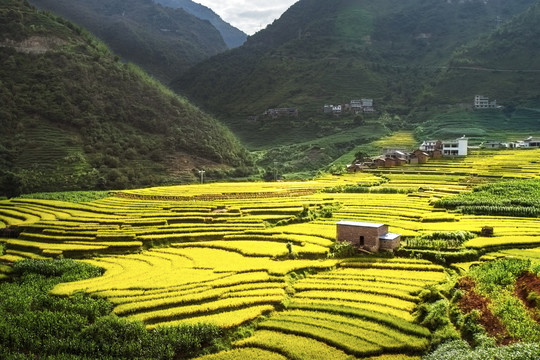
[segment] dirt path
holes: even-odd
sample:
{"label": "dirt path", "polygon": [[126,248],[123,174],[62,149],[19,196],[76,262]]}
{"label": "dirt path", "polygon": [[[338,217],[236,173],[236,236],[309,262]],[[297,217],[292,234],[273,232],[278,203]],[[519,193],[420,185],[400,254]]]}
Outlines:
{"label": "dirt path", "polygon": [[[531,315],[536,322],[540,323],[540,277],[528,272],[524,274],[517,280],[515,293],[516,295],[530,311]],[[536,299],[530,298],[529,295],[533,292],[537,294]]]}
{"label": "dirt path", "polygon": [[492,312],[490,308],[491,301],[487,298],[483,297],[476,293],[475,288],[475,283],[471,278],[465,277],[460,280],[458,285],[465,293],[458,303],[458,307],[462,310],[461,311],[467,314],[474,310],[477,310],[482,314],[478,321],[484,328],[489,335],[495,339],[499,345],[506,345],[517,341],[509,335],[505,327],[497,317]]}

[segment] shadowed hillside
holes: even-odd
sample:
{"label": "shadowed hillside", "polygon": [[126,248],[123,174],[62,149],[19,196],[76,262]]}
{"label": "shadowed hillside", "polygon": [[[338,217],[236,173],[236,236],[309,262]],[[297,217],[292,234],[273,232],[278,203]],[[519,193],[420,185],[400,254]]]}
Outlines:
{"label": "shadowed hillside", "polygon": [[[437,85],[453,59],[465,48],[476,49],[478,41],[484,41],[487,48],[477,56],[495,59],[497,53],[487,49],[502,44],[495,38],[502,29],[518,27],[509,38],[535,36],[534,21],[518,26],[519,16],[537,1],[531,0],[506,1],[386,0],[377,1],[359,0],[303,0],[298,2],[267,28],[250,37],[242,47],[216,56],[196,66],[173,82],[173,88],[204,108],[215,114],[233,130],[250,149],[262,150],[263,165],[276,159],[292,162],[285,166],[287,171],[320,168],[328,158],[335,158],[390,131],[403,128],[412,129],[433,118],[434,114],[446,111],[438,105],[453,106],[463,103],[470,107],[475,96],[496,86],[500,92],[510,92],[525,76],[527,85],[519,89],[519,98],[535,98],[539,91],[530,73],[502,73],[478,84],[473,77],[464,82],[461,77],[451,77]],[[348,105],[352,99],[373,99],[375,113],[357,114],[346,112],[335,116],[323,113],[324,104]],[[298,110],[298,117],[264,116],[265,110],[275,108],[293,108]],[[523,52],[524,57],[533,56],[538,46]],[[518,41],[516,53],[520,53],[522,45]],[[467,78],[470,72],[457,73]],[[504,87],[505,83],[512,83],[514,87]],[[492,37],[492,41],[479,40]]]}
{"label": "shadowed hillside", "polygon": [[222,37],[215,27],[209,23],[181,9],[175,9],[164,7],[150,0],[95,0],[91,1],[77,0],[31,0],[31,3],[42,9],[49,10],[74,22],[86,28],[106,43],[113,51],[124,59],[140,66],[153,76],[164,81],[168,81],[197,63],[227,49]]}
{"label": "shadowed hillside", "polygon": [[209,8],[198,3],[188,0],[153,0],[158,3],[172,8],[181,8],[193,15],[201,19],[207,20],[215,26],[221,34],[225,42],[229,48],[234,48],[242,45],[247,40],[247,35],[243,32],[227,23],[213,11]]}
{"label": "shadowed hillside", "polygon": [[330,2],[321,0],[303,0],[292,6],[279,20],[253,36],[241,48],[217,56],[195,67],[175,82],[174,87],[208,109],[227,118],[259,114],[268,108],[295,106],[306,112],[319,110],[326,103],[334,104],[361,97],[373,98],[378,102],[378,107],[393,112],[408,113],[427,82],[432,79],[438,68],[446,65],[455,50],[495,30],[497,15],[507,22],[515,14],[525,11],[535,0],[504,1],[496,0],[487,3],[480,1],[460,2],[456,1],[382,0],[377,2],[362,0],[339,0]]}
{"label": "shadowed hillside", "polygon": [[122,188],[162,183],[195,180],[193,168],[219,169],[221,173],[232,171],[231,166],[242,168],[249,164],[247,153],[230,132],[214,119],[158,84],[135,66],[123,64],[99,41],[80,28],[50,13],[38,12],[25,1],[10,0],[0,5],[0,82],[0,128],[0,180],[3,196],[25,192],[104,188]]}

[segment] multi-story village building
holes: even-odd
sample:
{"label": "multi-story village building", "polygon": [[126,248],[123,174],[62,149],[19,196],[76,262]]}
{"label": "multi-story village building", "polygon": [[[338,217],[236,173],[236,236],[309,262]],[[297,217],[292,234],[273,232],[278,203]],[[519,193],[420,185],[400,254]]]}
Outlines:
{"label": "multi-story village building", "polygon": [[481,95],[476,95],[474,101],[474,108],[477,109],[490,109],[497,108],[497,104],[496,100],[490,101],[488,97]]}
{"label": "multi-story village building", "polygon": [[430,154],[432,157],[436,158],[441,156],[467,156],[468,152],[468,139],[464,136],[460,138],[455,140],[443,140],[445,141],[438,140],[424,141],[420,146],[420,150]]}

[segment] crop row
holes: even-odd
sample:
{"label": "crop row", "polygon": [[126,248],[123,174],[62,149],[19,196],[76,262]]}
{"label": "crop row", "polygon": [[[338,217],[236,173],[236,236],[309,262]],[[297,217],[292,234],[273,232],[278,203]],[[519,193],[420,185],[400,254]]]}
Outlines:
{"label": "crop row", "polygon": [[259,330],[252,336],[246,339],[234,343],[233,346],[241,348],[251,347],[255,347],[267,350],[276,353],[281,354],[289,359],[298,360],[326,359],[345,360],[350,360],[351,357],[343,351],[328,345],[323,342],[307,337],[303,336],[267,330]]}
{"label": "crop row", "polygon": [[534,235],[535,236],[527,235],[511,235],[507,236],[485,237],[478,237],[467,241],[464,245],[471,248],[494,248],[498,247],[503,248],[530,247],[532,247],[540,245],[540,236]]}
{"label": "crop row", "polygon": [[360,278],[346,279],[338,279],[306,278],[302,282],[295,284],[295,289],[300,291],[313,290],[332,290],[345,291],[374,292],[378,291],[381,293],[388,291],[384,294],[391,295],[391,293],[395,293],[397,297],[404,296],[403,299],[408,300],[416,300],[409,295],[418,289],[417,285],[400,283],[379,282]]}
{"label": "crop row", "polygon": [[255,296],[228,298],[200,304],[169,308],[135,314],[127,317],[129,319],[142,321],[148,324],[154,324],[172,321],[190,317],[203,315],[218,312],[231,311],[253,306],[266,305],[276,305],[282,302],[285,298],[281,295],[274,295],[270,296]]}
{"label": "crop row", "polygon": [[201,357],[197,358],[197,360],[235,360],[239,359],[262,360],[287,360],[287,358],[275,352],[265,350],[258,348],[247,347],[243,348],[239,348],[226,351],[215,354],[206,355]]}
{"label": "crop row", "polygon": [[259,329],[269,330],[282,333],[299,335],[315,339],[340,349],[355,356],[364,357],[372,355],[380,355],[384,349],[376,344],[349,333],[345,332],[340,332],[333,328],[327,328],[314,325],[307,323],[271,319],[259,324]]}
{"label": "crop row", "polygon": [[437,272],[444,272],[444,268],[438,265],[430,264],[419,264],[407,262],[377,262],[355,261],[349,261],[344,263],[340,265],[345,268],[362,268],[377,269],[400,270],[416,271]]}
{"label": "crop row", "polygon": [[402,350],[417,351],[425,349],[428,344],[427,339],[430,335],[422,335],[405,333],[394,327],[368,319],[364,319],[357,317],[352,317],[342,314],[308,310],[290,310],[270,318],[278,321],[283,320],[285,321],[306,323],[325,328],[335,329],[336,331],[345,332],[375,343],[388,351]]}
{"label": "crop row", "polygon": [[281,296],[285,296],[284,289],[277,287],[271,287],[265,288],[236,290],[233,286],[225,287],[216,288],[192,294],[184,294],[143,301],[137,301],[124,304],[115,307],[113,312],[118,315],[126,315],[134,313],[148,311],[159,308],[165,308],[183,306],[197,303],[215,301],[221,299],[240,297]]}
{"label": "crop row", "polygon": [[412,312],[415,306],[415,303],[411,301],[399,299],[393,296],[364,293],[358,293],[346,291],[321,291],[315,290],[313,291],[307,291],[297,292],[295,295],[295,299],[301,299],[308,302],[307,300],[336,300],[354,302],[364,304],[373,304],[403,311]]}
{"label": "crop row", "polygon": [[161,322],[147,326],[148,329],[153,329],[157,327],[177,326],[189,324],[209,323],[225,329],[235,328],[259,317],[264,314],[274,311],[275,309],[274,305],[259,305],[257,306],[252,306],[235,310],[225,309],[225,311],[206,315],[196,316],[168,322]]}
{"label": "crop row", "polygon": [[[203,241],[192,243],[176,243],[171,246],[176,247],[199,247],[234,251],[247,256],[274,257],[286,256],[289,252],[286,243],[273,241],[259,241],[239,240],[237,241]],[[329,248],[309,243],[302,246],[294,246],[293,249],[298,255],[305,257],[325,257]]]}

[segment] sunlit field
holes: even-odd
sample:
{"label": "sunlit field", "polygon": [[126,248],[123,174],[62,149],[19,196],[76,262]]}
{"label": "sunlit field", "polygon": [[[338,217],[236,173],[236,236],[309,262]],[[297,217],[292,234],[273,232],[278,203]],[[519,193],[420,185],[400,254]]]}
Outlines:
{"label": "sunlit field", "polygon": [[[75,258],[106,270],[102,276],[81,281],[57,284],[51,294],[67,296],[82,292],[112,302],[114,314],[125,319],[140,321],[149,329],[185,324],[212,323],[223,329],[232,329],[257,323],[254,335],[232,342],[232,350],[208,356],[203,359],[225,359],[245,357],[272,359],[338,359],[361,358],[390,354],[396,359],[420,355],[429,348],[431,334],[427,328],[414,322],[413,312],[425,287],[444,283],[450,276],[445,267],[417,255],[434,249],[412,241],[429,234],[466,232],[474,235],[447,251],[478,251],[483,260],[505,257],[539,260],[540,224],[538,217],[519,217],[470,214],[434,206],[438,200],[470,191],[477,185],[510,179],[536,179],[540,173],[540,150],[475,151],[465,159],[434,160],[426,164],[340,175],[325,175],[309,181],[293,182],[213,183],[118,191],[98,200],[78,203],[26,198],[0,201],[0,226],[20,229],[18,237],[0,238],[6,250],[0,258],[0,278],[9,279],[11,264],[23,259]],[[336,223],[339,219],[388,224],[391,232],[402,233],[402,252],[397,256],[338,257],[335,253]],[[479,236],[484,225],[494,227],[493,236]]]}

